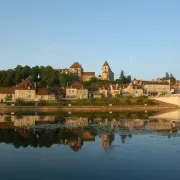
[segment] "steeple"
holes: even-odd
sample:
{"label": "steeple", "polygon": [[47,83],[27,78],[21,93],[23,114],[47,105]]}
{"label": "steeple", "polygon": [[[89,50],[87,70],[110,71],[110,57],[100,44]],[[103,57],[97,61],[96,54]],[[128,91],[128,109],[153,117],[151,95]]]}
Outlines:
{"label": "steeple", "polygon": [[106,60],[103,66],[107,66],[110,67],[107,61]]}

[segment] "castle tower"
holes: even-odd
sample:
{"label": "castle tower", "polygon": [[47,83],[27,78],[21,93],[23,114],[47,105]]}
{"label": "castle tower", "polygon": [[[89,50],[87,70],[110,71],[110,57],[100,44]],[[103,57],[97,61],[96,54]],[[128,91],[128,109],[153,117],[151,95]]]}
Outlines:
{"label": "castle tower", "polygon": [[110,67],[107,61],[105,61],[104,65],[103,63],[102,71],[102,75],[101,79],[104,80],[114,80],[114,73],[112,72]]}

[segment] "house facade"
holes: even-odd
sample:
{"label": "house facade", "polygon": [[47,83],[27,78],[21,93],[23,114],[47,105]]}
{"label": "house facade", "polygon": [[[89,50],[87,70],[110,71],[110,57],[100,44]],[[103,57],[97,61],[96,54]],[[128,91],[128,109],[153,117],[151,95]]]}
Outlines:
{"label": "house facade", "polygon": [[88,99],[88,89],[84,88],[82,84],[80,82],[76,81],[74,82],[73,82],[71,86],[66,88],[66,99]]}
{"label": "house facade", "polygon": [[3,102],[9,101],[14,102],[18,100],[29,101],[39,101],[43,100],[47,101],[52,100],[56,100],[56,97],[54,93],[51,93],[49,89],[47,88],[37,88],[35,84],[30,77],[28,77],[20,83],[15,87],[9,88],[0,88],[0,101]]}
{"label": "house facade", "polygon": [[169,82],[165,81],[149,81],[137,80],[133,80],[133,84],[137,85],[142,86],[144,92],[142,92],[146,95],[160,95],[171,94],[171,86]]}
{"label": "house facade", "polygon": [[141,85],[139,85],[133,84],[132,81],[129,85],[128,83],[126,87],[122,89],[121,93],[123,94],[124,93],[128,93],[133,96],[143,96],[144,95],[144,91]]}
{"label": "house facade", "polygon": [[170,84],[165,82],[158,82],[160,83],[156,82],[151,82],[144,84],[143,89],[144,87],[144,94],[149,95],[160,95],[171,94],[171,91]]}

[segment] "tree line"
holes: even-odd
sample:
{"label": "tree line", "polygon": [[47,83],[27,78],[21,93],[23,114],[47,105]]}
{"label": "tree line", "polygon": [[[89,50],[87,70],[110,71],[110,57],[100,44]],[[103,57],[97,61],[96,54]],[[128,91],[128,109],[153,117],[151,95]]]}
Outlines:
{"label": "tree line", "polygon": [[81,77],[78,77],[77,74],[71,73],[62,73],[60,74],[59,70],[55,69],[54,69],[50,66],[36,66],[32,67],[28,66],[24,66],[18,65],[17,67],[13,69],[3,70],[0,71],[0,87],[11,87],[16,85],[22,81],[22,80],[28,78],[26,77],[31,77],[34,82],[36,82],[38,87],[64,87],[64,88],[72,84],[72,82],[77,81],[81,82],[87,87],[90,86],[98,87],[99,85],[113,83],[127,83],[131,82],[131,76],[126,76],[124,75],[124,71],[121,71],[120,78],[115,81],[110,81],[112,82],[100,80],[96,79],[98,78],[93,78],[89,81],[87,82],[83,82],[82,81]]}
{"label": "tree line", "polygon": [[47,67],[41,66],[33,66],[35,67],[24,66],[18,65],[17,67],[13,69],[3,70],[0,71],[0,87],[10,87],[14,86],[22,81],[22,80],[28,78],[26,77],[31,77],[34,82],[37,82],[37,85],[40,87],[46,87],[59,86],[60,84],[60,75],[59,71],[54,69],[50,66],[45,66]]}

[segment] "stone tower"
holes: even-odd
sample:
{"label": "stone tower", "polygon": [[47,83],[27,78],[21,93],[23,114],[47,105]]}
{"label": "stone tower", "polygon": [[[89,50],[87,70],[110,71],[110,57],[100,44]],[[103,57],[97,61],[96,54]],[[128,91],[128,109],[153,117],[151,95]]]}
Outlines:
{"label": "stone tower", "polygon": [[105,63],[103,65],[102,70],[102,74],[101,79],[104,80],[114,80],[114,73],[112,72],[110,67],[107,61],[105,61]]}

